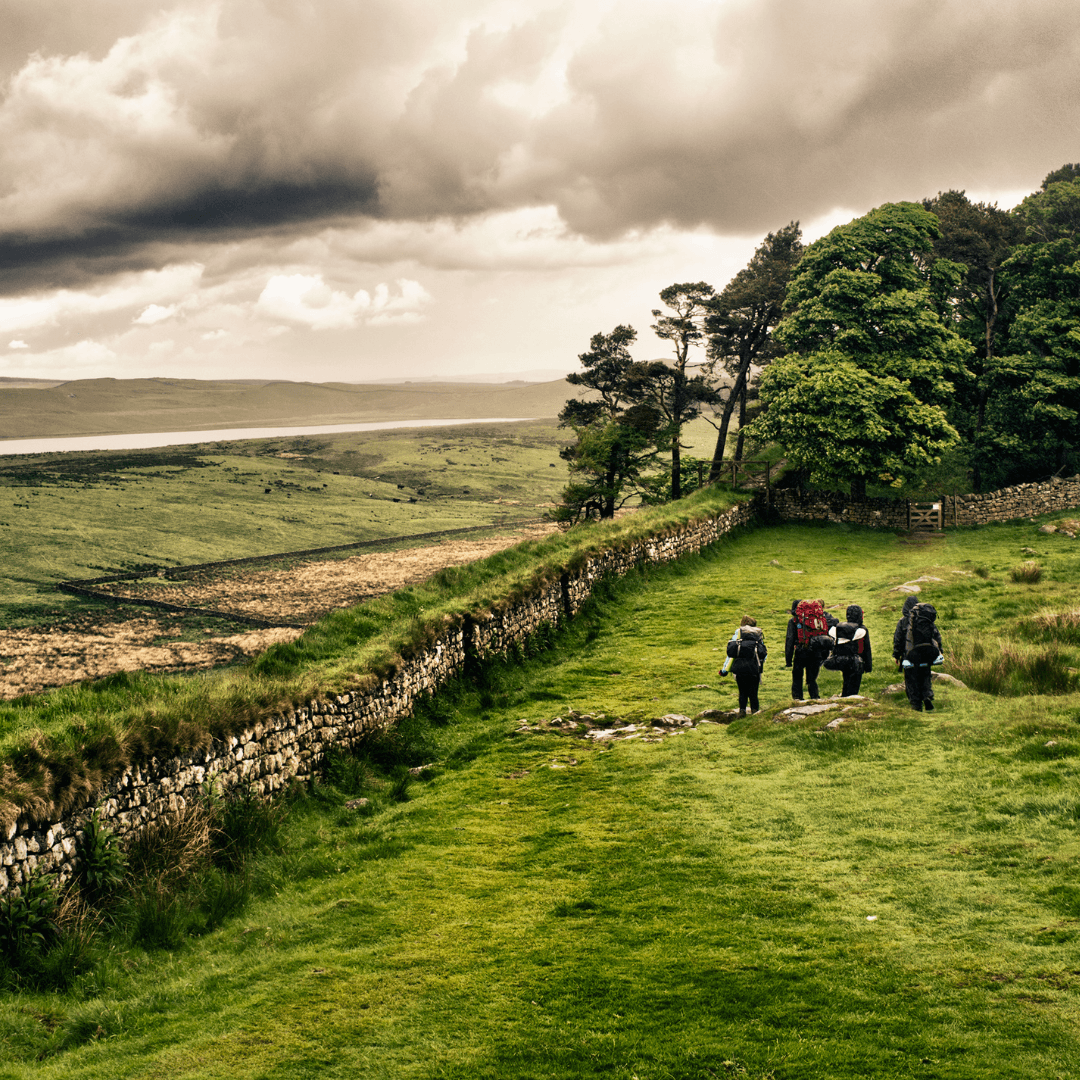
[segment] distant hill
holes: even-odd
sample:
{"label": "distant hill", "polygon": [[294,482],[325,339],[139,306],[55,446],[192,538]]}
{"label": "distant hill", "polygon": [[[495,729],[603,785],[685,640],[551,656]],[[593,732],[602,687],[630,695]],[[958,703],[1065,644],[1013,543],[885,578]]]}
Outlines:
{"label": "distant hill", "polygon": [[391,420],[514,417],[554,418],[573,389],[562,379],[541,383],[486,384],[446,383],[364,384],[234,380],[156,379],[92,379],[35,387],[14,387],[0,382],[0,439],[218,429],[223,428],[359,423]]}

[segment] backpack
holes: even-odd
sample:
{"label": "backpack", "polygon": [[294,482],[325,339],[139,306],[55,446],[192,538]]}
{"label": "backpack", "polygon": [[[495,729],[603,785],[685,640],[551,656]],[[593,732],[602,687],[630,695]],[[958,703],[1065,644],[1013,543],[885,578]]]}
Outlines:
{"label": "backpack", "polygon": [[759,629],[748,627],[742,627],[739,631],[739,639],[728,642],[727,653],[735,662],[750,665],[754,671],[760,671],[762,664],[757,651],[757,643],[763,640],[763,634]]}
{"label": "backpack", "polygon": [[915,604],[908,615],[905,632],[905,658],[914,665],[925,666],[933,664],[939,655],[939,646],[934,637],[936,610],[930,603]]}
{"label": "backpack", "polygon": [[836,631],[836,642],[832,656],[823,663],[828,670],[849,671],[854,672],[862,669],[862,655],[867,633],[858,634],[862,627],[855,623],[846,622],[838,624]]}
{"label": "backpack", "polygon": [[828,634],[828,628],[821,605],[816,601],[803,600],[797,605],[795,613],[796,633],[796,646],[799,650],[812,652],[820,657],[828,654],[832,648],[832,640]]}

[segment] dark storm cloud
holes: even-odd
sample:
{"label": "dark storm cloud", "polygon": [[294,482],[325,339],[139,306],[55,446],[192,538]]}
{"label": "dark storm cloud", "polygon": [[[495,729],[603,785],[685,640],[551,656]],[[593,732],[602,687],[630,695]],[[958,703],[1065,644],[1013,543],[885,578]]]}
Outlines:
{"label": "dark storm cloud", "polygon": [[624,0],[590,21],[593,5],[573,0],[538,14],[534,4],[470,0],[434,5],[416,0],[223,0],[148,8],[146,3],[0,0],[6,30],[0,61],[10,76],[0,102],[0,287],[72,281],[108,267],[153,265],[167,248],[276,232],[292,235],[330,221],[462,218],[523,206],[554,204],[572,229],[602,239],[665,223],[748,235],[840,206],[862,207],[954,186],[983,190],[1035,186],[1047,170],[1080,156],[1080,5],[1060,0],[890,0],[740,0],[673,4]]}

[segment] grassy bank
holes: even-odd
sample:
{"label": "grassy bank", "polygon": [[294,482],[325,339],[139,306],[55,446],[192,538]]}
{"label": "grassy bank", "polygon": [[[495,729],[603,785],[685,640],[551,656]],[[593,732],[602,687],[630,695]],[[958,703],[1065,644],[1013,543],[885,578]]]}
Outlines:
{"label": "grassy bank", "polygon": [[128,762],[204,747],[212,737],[240,730],[267,710],[308,701],[316,695],[364,688],[393,669],[399,659],[425,647],[448,624],[520,596],[578,566],[590,555],[718,512],[735,501],[733,494],[710,488],[673,506],[657,508],[622,520],[529,543],[469,565],[440,572],[426,583],[327,617],[290,644],[275,646],[249,665],[192,676],[118,675],[92,683],[71,686],[0,705],[0,767],[10,765],[0,776],[0,814],[9,819],[17,807],[35,807],[46,816],[67,805],[87,785],[94,788]]}
{"label": "grassy bank", "polygon": [[[925,547],[863,530],[793,526],[750,532],[677,565],[640,572],[605,590],[544,657],[489,668],[480,683],[449,688],[410,734],[418,753],[439,764],[396,802],[374,773],[339,774],[291,808],[284,851],[261,862],[255,892],[243,915],[169,950],[115,944],[69,993],[8,996],[0,1005],[0,1059],[12,1078],[228,1077],[661,1078],[1014,1078],[1080,1076],[1078,775],[1080,694],[999,696],[951,687],[939,691],[936,713],[916,715],[883,689],[896,678],[888,648],[903,596],[891,589],[916,577],[939,610],[947,651],[964,635],[994,649],[1037,650],[1051,642],[1030,636],[1031,619],[1073,601],[1080,565],[1068,540],[1037,537],[1031,524],[959,532]],[[790,689],[781,658],[786,609],[796,594],[864,606],[878,662],[863,688],[876,695],[835,732],[816,719],[775,724]],[[759,616],[769,645],[761,716],[648,742],[596,743],[531,727],[573,708],[629,718],[731,706],[735,690],[715,674],[724,640],[744,612]],[[1045,570],[1034,584],[1011,580],[1029,545]],[[343,804],[359,791],[373,800],[358,812]],[[1075,644],[1060,638],[1063,662],[1076,666]]]}

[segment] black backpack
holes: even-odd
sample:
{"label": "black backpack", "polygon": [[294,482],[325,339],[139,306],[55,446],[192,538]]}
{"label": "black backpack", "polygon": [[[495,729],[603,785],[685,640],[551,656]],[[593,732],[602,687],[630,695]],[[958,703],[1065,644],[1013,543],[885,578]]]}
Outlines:
{"label": "black backpack", "polygon": [[829,670],[850,671],[861,670],[862,664],[861,655],[864,646],[865,634],[856,641],[855,636],[861,627],[857,624],[848,622],[837,624],[836,631],[836,641],[832,656],[825,661],[823,666]]}
{"label": "black backpack", "polygon": [[918,666],[932,665],[939,655],[939,647],[934,635],[936,619],[936,609],[930,604],[925,602],[914,605],[908,616],[905,635],[905,658],[912,664]]}
{"label": "black backpack", "polygon": [[763,640],[763,633],[758,629],[744,626],[740,631],[740,636],[738,640],[729,642],[726,653],[737,662],[751,663],[754,670],[760,671],[761,665],[757,650],[757,643]]}

